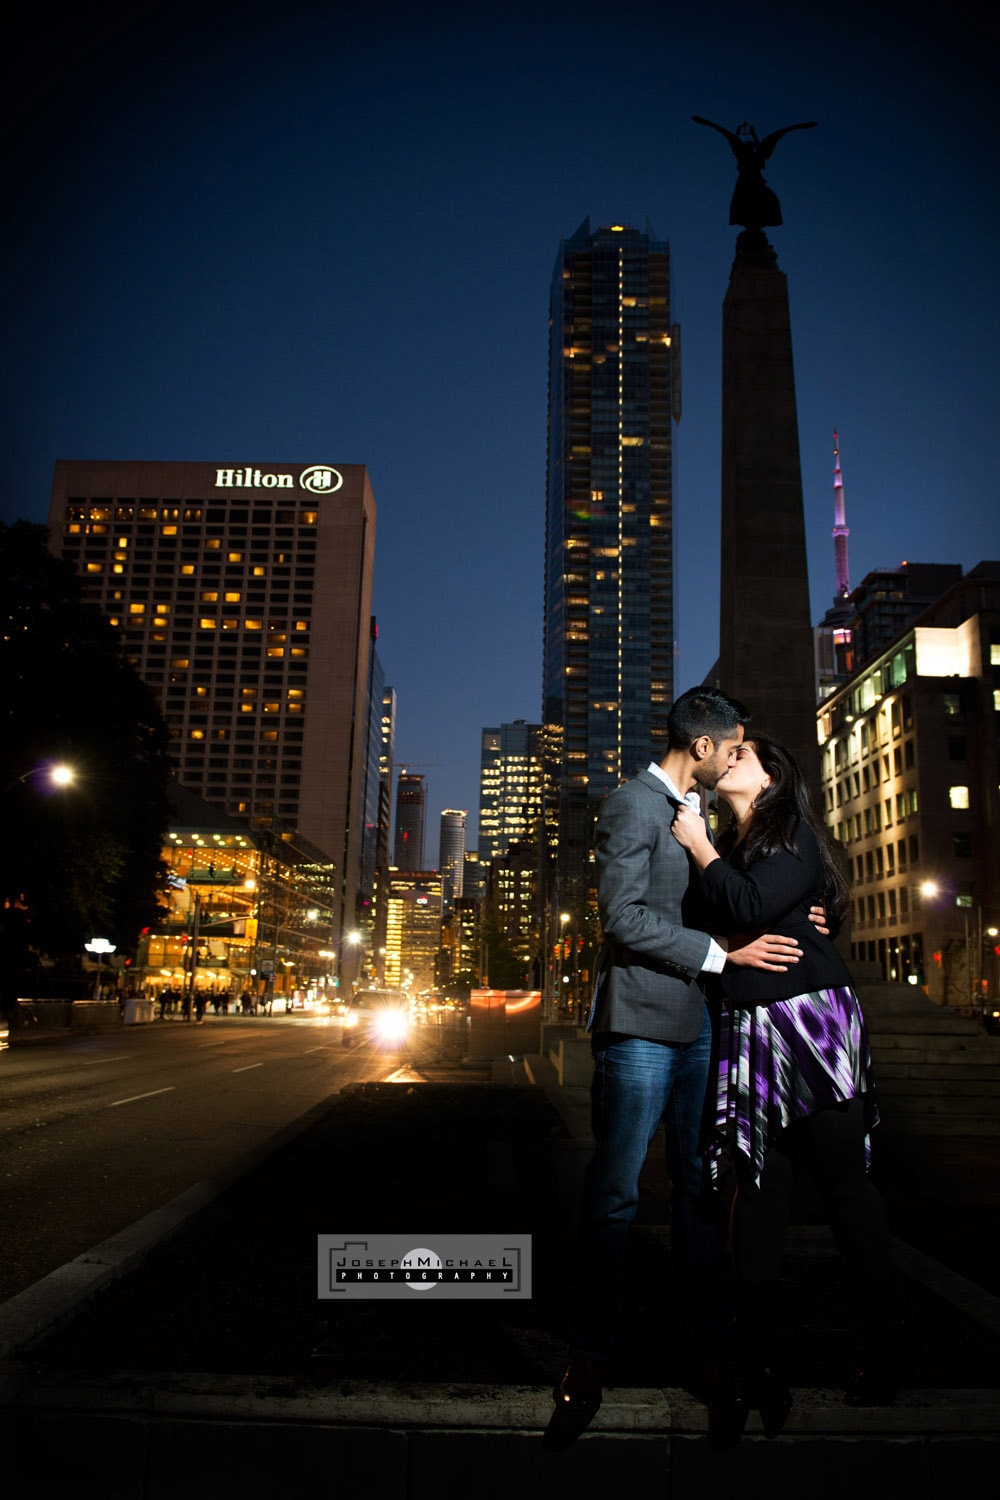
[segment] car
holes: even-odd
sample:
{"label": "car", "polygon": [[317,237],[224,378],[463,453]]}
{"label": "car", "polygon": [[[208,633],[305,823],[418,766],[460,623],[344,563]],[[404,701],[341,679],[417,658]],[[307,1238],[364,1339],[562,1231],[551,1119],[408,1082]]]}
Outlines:
{"label": "car", "polygon": [[352,1041],[366,1041],[386,1050],[393,1050],[403,1045],[409,1036],[410,1028],[409,1000],[405,992],[392,990],[359,991],[348,1006],[344,1018],[344,1045],[350,1045]]}

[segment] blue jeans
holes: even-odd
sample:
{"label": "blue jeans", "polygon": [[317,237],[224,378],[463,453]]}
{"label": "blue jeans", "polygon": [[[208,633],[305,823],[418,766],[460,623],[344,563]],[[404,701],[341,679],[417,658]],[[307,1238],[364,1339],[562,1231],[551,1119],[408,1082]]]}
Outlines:
{"label": "blue jeans", "polygon": [[709,1364],[723,1356],[728,1320],[728,1273],[724,1226],[711,1202],[699,1147],[711,1058],[712,1029],[707,1007],[700,1036],[690,1043],[665,1043],[614,1034],[595,1035],[591,1107],[595,1150],[585,1176],[578,1283],[570,1322],[569,1345],[571,1355],[607,1360],[619,1343],[628,1233],[637,1209],[639,1177],[651,1142],[662,1119],[665,1129],[666,1158],[671,1184],[672,1256],[681,1322],[698,1361]]}

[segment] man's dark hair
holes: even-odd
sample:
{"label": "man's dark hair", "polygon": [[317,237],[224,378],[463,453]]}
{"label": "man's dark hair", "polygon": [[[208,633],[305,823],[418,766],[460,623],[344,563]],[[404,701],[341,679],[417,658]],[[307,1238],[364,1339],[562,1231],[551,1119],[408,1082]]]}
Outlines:
{"label": "man's dark hair", "polygon": [[748,724],[751,716],[743,704],[714,687],[691,688],[674,701],[668,719],[669,749],[685,749],[703,735],[709,736],[714,745],[734,736],[738,726]]}

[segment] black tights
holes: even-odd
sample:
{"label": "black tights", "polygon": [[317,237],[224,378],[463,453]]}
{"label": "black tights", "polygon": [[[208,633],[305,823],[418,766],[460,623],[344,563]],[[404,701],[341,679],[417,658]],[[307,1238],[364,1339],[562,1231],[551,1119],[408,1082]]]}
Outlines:
{"label": "black tights", "polygon": [[733,1213],[733,1246],[736,1280],[744,1285],[775,1281],[778,1277],[791,1210],[794,1168],[799,1161],[807,1167],[822,1199],[837,1244],[858,1282],[884,1286],[891,1278],[889,1234],[883,1199],[867,1176],[865,1158],[865,1099],[858,1095],[850,1101],[823,1109],[787,1127],[766,1155],[759,1187],[754,1184],[751,1162],[737,1154],[738,1191]]}

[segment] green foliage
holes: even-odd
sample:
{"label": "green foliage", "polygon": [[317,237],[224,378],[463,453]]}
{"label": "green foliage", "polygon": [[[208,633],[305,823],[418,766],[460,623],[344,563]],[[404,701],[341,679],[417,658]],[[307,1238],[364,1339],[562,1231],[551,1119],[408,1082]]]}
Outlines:
{"label": "green foliage", "polygon": [[[25,522],[0,527],[0,726],[0,768],[5,834],[0,850],[0,962],[6,987],[32,963],[32,955],[76,954],[91,936],[106,936],[125,952],[133,951],[140,929],[152,919],[161,874],[160,849],[169,818],[166,789],[169,773],[167,732],[152,693],[124,659],[118,634],[97,609],[82,602],[80,582],[71,566],[47,552],[45,528]],[[74,784],[59,790],[51,785],[45,768],[61,761],[75,769]]]}

